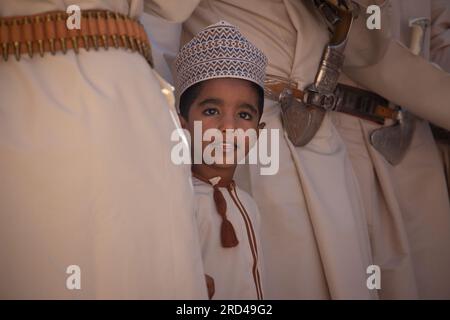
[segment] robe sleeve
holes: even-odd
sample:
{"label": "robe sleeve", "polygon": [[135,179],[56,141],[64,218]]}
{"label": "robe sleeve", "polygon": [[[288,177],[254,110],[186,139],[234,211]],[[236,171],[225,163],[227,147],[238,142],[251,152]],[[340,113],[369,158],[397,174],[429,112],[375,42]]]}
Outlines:
{"label": "robe sleeve", "polygon": [[343,70],[351,79],[366,88],[405,108],[418,116],[449,130],[450,128],[450,74],[439,69],[422,57],[413,55],[410,50],[391,37],[389,30],[389,10],[383,10],[381,30],[368,30],[365,24],[366,17],[363,13],[353,26],[346,51],[346,59]]}
{"label": "robe sleeve", "polygon": [[447,72],[450,72],[450,1],[446,0],[432,0],[431,5],[431,60],[436,63]]}

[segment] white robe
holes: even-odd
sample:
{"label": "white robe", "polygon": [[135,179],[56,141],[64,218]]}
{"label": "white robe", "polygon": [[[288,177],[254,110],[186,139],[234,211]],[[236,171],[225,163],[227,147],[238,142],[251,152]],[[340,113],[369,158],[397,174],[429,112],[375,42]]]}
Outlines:
{"label": "white robe", "polygon": [[[375,263],[381,267],[382,273],[380,297],[385,298],[450,298],[450,211],[449,198],[443,169],[436,145],[427,122],[421,119],[416,119],[416,126],[411,143],[402,161],[396,167],[389,164],[379,152],[370,145],[370,134],[383,126],[378,124],[342,113],[333,113],[334,123],[345,142],[361,187],[369,225],[374,259]],[[450,2],[445,2],[430,0],[396,0],[386,6],[390,13],[389,20],[385,19],[382,27],[404,46],[409,47],[411,34],[408,20],[421,17],[430,19],[430,25],[425,32],[422,48],[423,63],[434,53],[439,53],[440,58],[450,56],[450,50],[443,45],[450,42],[450,33],[443,26],[450,23]],[[385,71],[385,75],[395,80],[408,74],[411,79],[420,78],[423,82],[428,79],[426,74],[417,74],[405,67],[400,70]],[[343,74],[340,81],[346,84],[359,87]],[[367,75],[367,81],[373,80],[373,75]],[[403,104],[404,108],[409,109],[409,104]],[[430,48],[430,42],[436,44]],[[424,105],[424,111],[429,105]]]}
{"label": "white robe", "polygon": [[[433,27],[431,30],[430,52],[431,60],[446,72],[450,73],[450,30],[449,26],[450,14],[449,2],[445,0],[432,0],[431,16],[433,20]],[[450,146],[448,142],[437,141],[438,148],[440,152],[445,170],[447,187],[450,194]]]}
{"label": "white robe", "polygon": [[[172,132],[176,127],[154,71],[138,53],[110,48],[107,52],[103,49],[68,53],[46,54],[43,59],[37,54],[31,59],[25,54],[19,63],[11,56],[7,63],[0,60],[0,299],[194,299],[207,298],[197,232],[193,212],[193,195],[189,169],[174,165],[170,158]],[[83,9],[108,9],[134,17],[142,12],[143,2],[139,0],[83,0],[71,1],[1,0],[0,16],[16,16],[65,9],[70,4],[77,4]],[[70,265],[80,266],[81,289],[69,290],[65,283],[71,275],[65,272]],[[155,14],[164,13],[164,6],[174,5],[174,1],[149,1],[148,6]],[[168,17],[183,19],[181,6],[176,6],[177,15]]]}
{"label": "white robe", "polygon": [[195,212],[198,225],[203,262],[204,262],[205,273],[214,279],[215,293],[212,299],[222,300],[237,299],[263,299],[261,260],[260,231],[259,211],[256,204],[249,194],[233,185],[232,189],[220,188],[227,205],[226,215],[234,228],[239,242],[236,247],[226,248],[222,247],[220,234],[222,219],[216,209],[213,197],[213,186],[194,177],[193,181],[195,194]]}

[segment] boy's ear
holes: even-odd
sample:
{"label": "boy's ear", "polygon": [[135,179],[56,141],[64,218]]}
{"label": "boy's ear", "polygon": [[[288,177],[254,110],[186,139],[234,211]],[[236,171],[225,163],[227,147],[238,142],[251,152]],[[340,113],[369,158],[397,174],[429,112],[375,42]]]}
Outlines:
{"label": "boy's ear", "polygon": [[180,114],[178,114],[179,119],[181,126],[183,129],[187,129],[187,120]]}

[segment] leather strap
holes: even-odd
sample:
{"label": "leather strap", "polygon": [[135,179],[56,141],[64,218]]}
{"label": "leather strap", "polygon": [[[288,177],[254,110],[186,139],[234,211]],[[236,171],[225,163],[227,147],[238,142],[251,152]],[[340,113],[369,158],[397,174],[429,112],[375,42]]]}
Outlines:
{"label": "leather strap", "polygon": [[281,93],[286,89],[288,89],[292,91],[294,97],[298,99],[303,101],[304,97],[304,92],[298,88],[298,84],[294,81],[283,77],[270,74],[266,74],[264,82],[264,93],[267,98],[276,101],[278,101]]}
{"label": "leather strap", "polygon": [[280,83],[273,83],[269,84],[265,84],[265,90],[270,92],[277,97],[284,91],[282,90],[288,89],[292,91],[294,97],[300,100],[303,100],[304,96],[304,92],[302,90],[292,87],[284,85],[286,84]]}
{"label": "leather strap", "polygon": [[118,13],[102,10],[87,10],[82,12],[80,29],[69,30],[66,26],[68,14],[62,11],[56,11],[27,16],[5,17],[0,18],[0,50],[5,61],[12,55],[19,61],[22,54],[27,54],[32,57],[38,54],[42,57],[47,52],[54,54],[58,51],[66,53],[68,49],[78,53],[80,48],[99,50],[100,46],[107,50],[110,47],[130,49],[139,52],[152,66],[151,46],[144,28],[139,21]]}
{"label": "leather strap", "polygon": [[[397,120],[398,112],[395,110],[389,107],[389,102],[382,97],[372,92],[364,90],[354,87],[341,84],[338,84],[335,93],[337,101],[333,111],[342,112],[381,124],[384,124],[385,120],[388,119]],[[304,102],[304,92],[298,88],[296,83],[280,77],[276,77],[268,74],[265,84],[265,94],[267,98],[277,101],[279,96],[285,89],[289,89],[297,99]]]}

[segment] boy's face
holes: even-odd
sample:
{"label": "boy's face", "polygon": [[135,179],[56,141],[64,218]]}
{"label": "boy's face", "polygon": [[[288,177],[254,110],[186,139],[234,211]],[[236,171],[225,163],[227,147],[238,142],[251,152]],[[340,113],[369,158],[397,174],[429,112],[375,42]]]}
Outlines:
{"label": "boy's face", "polygon": [[[258,108],[258,96],[257,92],[250,82],[246,80],[230,78],[220,78],[216,79],[207,80],[203,83],[199,93],[189,109],[188,119],[181,118],[182,126],[190,132],[192,139],[200,139],[194,136],[194,121],[202,121],[202,138],[204,132],[209,129],[217,129],[222,133],[223,141],[217,150],[222,149],[224,159],[227,153],[233,150],[234,154],[234,164],[214,164],[215,166],[224,167],[236,166],[238,149],[239,148],[245,147],[244,155],[248,154],[250,142],[248,137],[245,137],[245,146],[240,145],[238,139],[226,140],[225,130],[232,130],[241,129],[245,131],[252,128],[258,135],[258,129],[261,129],[265,124],[259,124],[260,115]],[[214,141],[202,141],[202,153],[209,144],[214,143]]]}

